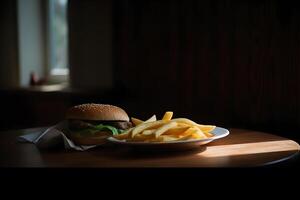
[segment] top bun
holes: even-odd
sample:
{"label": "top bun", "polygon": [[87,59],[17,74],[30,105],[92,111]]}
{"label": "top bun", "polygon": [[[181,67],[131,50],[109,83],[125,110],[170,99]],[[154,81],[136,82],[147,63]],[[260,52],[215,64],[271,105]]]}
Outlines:
{"label": "top bun", "polygon": [[93,120],[114,121],[129,121],[129,118],[126,112],[122,109],[116,106],[104,104],[96,104],[90,103],[92,104],[85,104],[79,105],[72,107],[67,111],[66,118],[69,119],[89,120]]}

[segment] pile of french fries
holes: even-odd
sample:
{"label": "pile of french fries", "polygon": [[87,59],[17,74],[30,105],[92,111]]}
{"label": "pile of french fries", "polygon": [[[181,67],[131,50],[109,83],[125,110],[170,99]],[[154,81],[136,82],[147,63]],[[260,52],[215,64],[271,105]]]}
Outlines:
{"label": "pile of french fries", "polygon": [[117,140],[124,140],[130,142],[134,141],[135,142],[167,142],[188,140],[199,139],[204,139],[209,138],[214,136],[211,132],[217,126],[209,125],[202,125],[195,122],[186,118],[176,118],[172,119],[173,115],[173,112],[169,111],[166,112],[161,120],[157,120],[155,115],[145,121],[135,118],[130,118],[134,126],[121,134],[114,136]]}

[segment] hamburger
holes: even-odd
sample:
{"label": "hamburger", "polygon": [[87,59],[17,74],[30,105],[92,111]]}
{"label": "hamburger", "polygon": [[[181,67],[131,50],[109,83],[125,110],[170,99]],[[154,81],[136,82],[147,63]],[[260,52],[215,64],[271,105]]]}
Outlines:
{"label": "hamburger", "polygon": [[85,104],[79,105],[72,107],[67,111],[66,116],[68,126],[67,135],[75,144],[80,145],[92,145],[103,144],[106,140],[106,138],[113,135],[117,135],[121,133],[125,130],[130,128],[132,125],[129,120],[127,113],[121,108],[116,106],[105,104]]}

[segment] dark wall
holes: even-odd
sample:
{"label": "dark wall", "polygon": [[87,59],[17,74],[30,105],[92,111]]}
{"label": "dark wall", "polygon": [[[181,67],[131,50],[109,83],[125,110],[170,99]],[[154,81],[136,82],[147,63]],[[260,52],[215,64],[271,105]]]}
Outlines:
{"label": "dark wall", "polygon": [[72,87],[83,89],[111,89],[113,85],[112,58],[112,5],[111,0],[87,0],[89,1],[81,0],[71,0],[68,7],[69,31],[69,55],[70,77]]}
{"label": "dark wall", "polygon": [[115,23],[116,33],[115,54],[118,84],[125,86],[137,94],[137,100],[131,104],[137,114],[141,110],[148,112],[161,112],[171,108],[177,114],[189,117],[200,122],[217,124],[229,127],[245,127],[273,131],[288,135],[292,135],[300,129],[299,99],[300,91],[299,55],[300,49],[300,5],[290,1],[200,1],[195,0],[181,1],[130,1],[115,1]]}
{"label": "dark wall", "polygon": [[17,5],[16,0],[4,0],[0,2],[0,45],[1,43],[0,52],[0,87],[6,87],[17,86],[19,82],[18,81],[19,74],[18,65],[18,37],[17,33],[18,29],[17,24]]}

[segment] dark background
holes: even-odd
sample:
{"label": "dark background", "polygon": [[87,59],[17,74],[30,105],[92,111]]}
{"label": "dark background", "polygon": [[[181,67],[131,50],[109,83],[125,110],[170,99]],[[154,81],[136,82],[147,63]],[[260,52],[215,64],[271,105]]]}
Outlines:
{"label": "dark background", "polygon": [[[68,7],[69,35],[69,54],[71,86],[67,91],[44,92],[5,86],[0,91],[1,112],[0,125],[1,130],[51,125],[63,119],[65,112],[70,105],[90,102],[115,104],[124,108],[130,116],[145,119],[156,113],[159,118],[167,110],[173,110],[176,117],[186,117],[203,124],[214,124],[228,128],[234,127],[260,130],[278,134],[299,141],[300,112],[299,103],[300,86],[299,82],[300,50],[300,4],[293,1],[276,0],[272,1],[217,1],[201,0],[145,1],[131,0],[95,1],[71,0]],[[9,82],[10,73],[16,71],[18,61],[16,1],[0,1],[0,63],[1,83]],[[104,78],[106,74],[97,73],[97,68],[101,69],[98,57],[111,51],[112,86],[105,89],[80,85],[86,80],[92,79],[96,82]],[[99,38],[104,37],[101,27],[107,25],[99,22],[107,17],[111,20],[110,28],[111,46],[100,50]]]}

